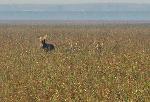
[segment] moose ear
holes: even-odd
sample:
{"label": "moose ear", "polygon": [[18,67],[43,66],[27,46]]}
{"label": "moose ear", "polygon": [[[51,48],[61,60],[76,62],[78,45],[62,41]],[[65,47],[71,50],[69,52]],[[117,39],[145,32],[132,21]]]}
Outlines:
{"label": "moose ear", "polygon": [[42,41],[42,37],[39,37],[39,40]]}
{"label": "moose ear", "polygon": [[47,34],[42,38],[45,39],[47,38]]}

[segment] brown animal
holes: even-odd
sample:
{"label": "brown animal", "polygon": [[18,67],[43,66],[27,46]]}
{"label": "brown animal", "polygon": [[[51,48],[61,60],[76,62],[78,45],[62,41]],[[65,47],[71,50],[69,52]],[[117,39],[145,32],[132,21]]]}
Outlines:
{"label": "brown animal", "polygon": [[41,48],[48,52],[49,51],[56,49],[55,48],[53,44],[47,43],[46,42],[47,35],[43,36],[45,37],[41,37],[39,38],[41,43]]}

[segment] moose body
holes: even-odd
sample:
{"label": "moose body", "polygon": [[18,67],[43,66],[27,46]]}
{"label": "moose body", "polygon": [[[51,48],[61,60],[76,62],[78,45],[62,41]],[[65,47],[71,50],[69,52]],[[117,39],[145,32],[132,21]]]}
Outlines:
{"label": "moose body", "polygon": [[45,38],[44,36],[42,40],[42,37],[40,37],[41,45],[42,43],[41,48],[48,52],[49,51],[54,50],[54,48],[55,48],[53,44],[47,43],[46,42],[46,37],[48,36],[45,36]]}

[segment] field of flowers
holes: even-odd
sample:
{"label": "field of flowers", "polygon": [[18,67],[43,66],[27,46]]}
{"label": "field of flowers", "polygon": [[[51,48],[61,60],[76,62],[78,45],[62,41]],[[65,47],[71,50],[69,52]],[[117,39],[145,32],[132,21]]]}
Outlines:
{"label": "field of flowers", "polygon": [[[0,27],[0,102],[70,102],[150,102],[150,24],[118,24],[82,25],[21,25],[15,25],[1,24]],[[48,35],[47,41],[55,45],[55,50],[48,52],[44,52],[40,47],[39,37],[46,34]]]}

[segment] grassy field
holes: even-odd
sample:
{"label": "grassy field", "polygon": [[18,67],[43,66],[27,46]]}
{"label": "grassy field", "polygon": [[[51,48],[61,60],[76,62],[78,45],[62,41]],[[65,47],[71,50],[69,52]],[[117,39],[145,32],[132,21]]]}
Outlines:
{"label": "grassy field", "polygon": [[[150,24],[119,24],[83,25],[16,25],[12,25],[4,24],[0,26],[0,102],[70,102],[150,102]],[[47,41],[53,43],[55,46],[55,50],[49,53],[47,53],[39,48],[40,43],[38,38],[46,34],[48,35]]]}

